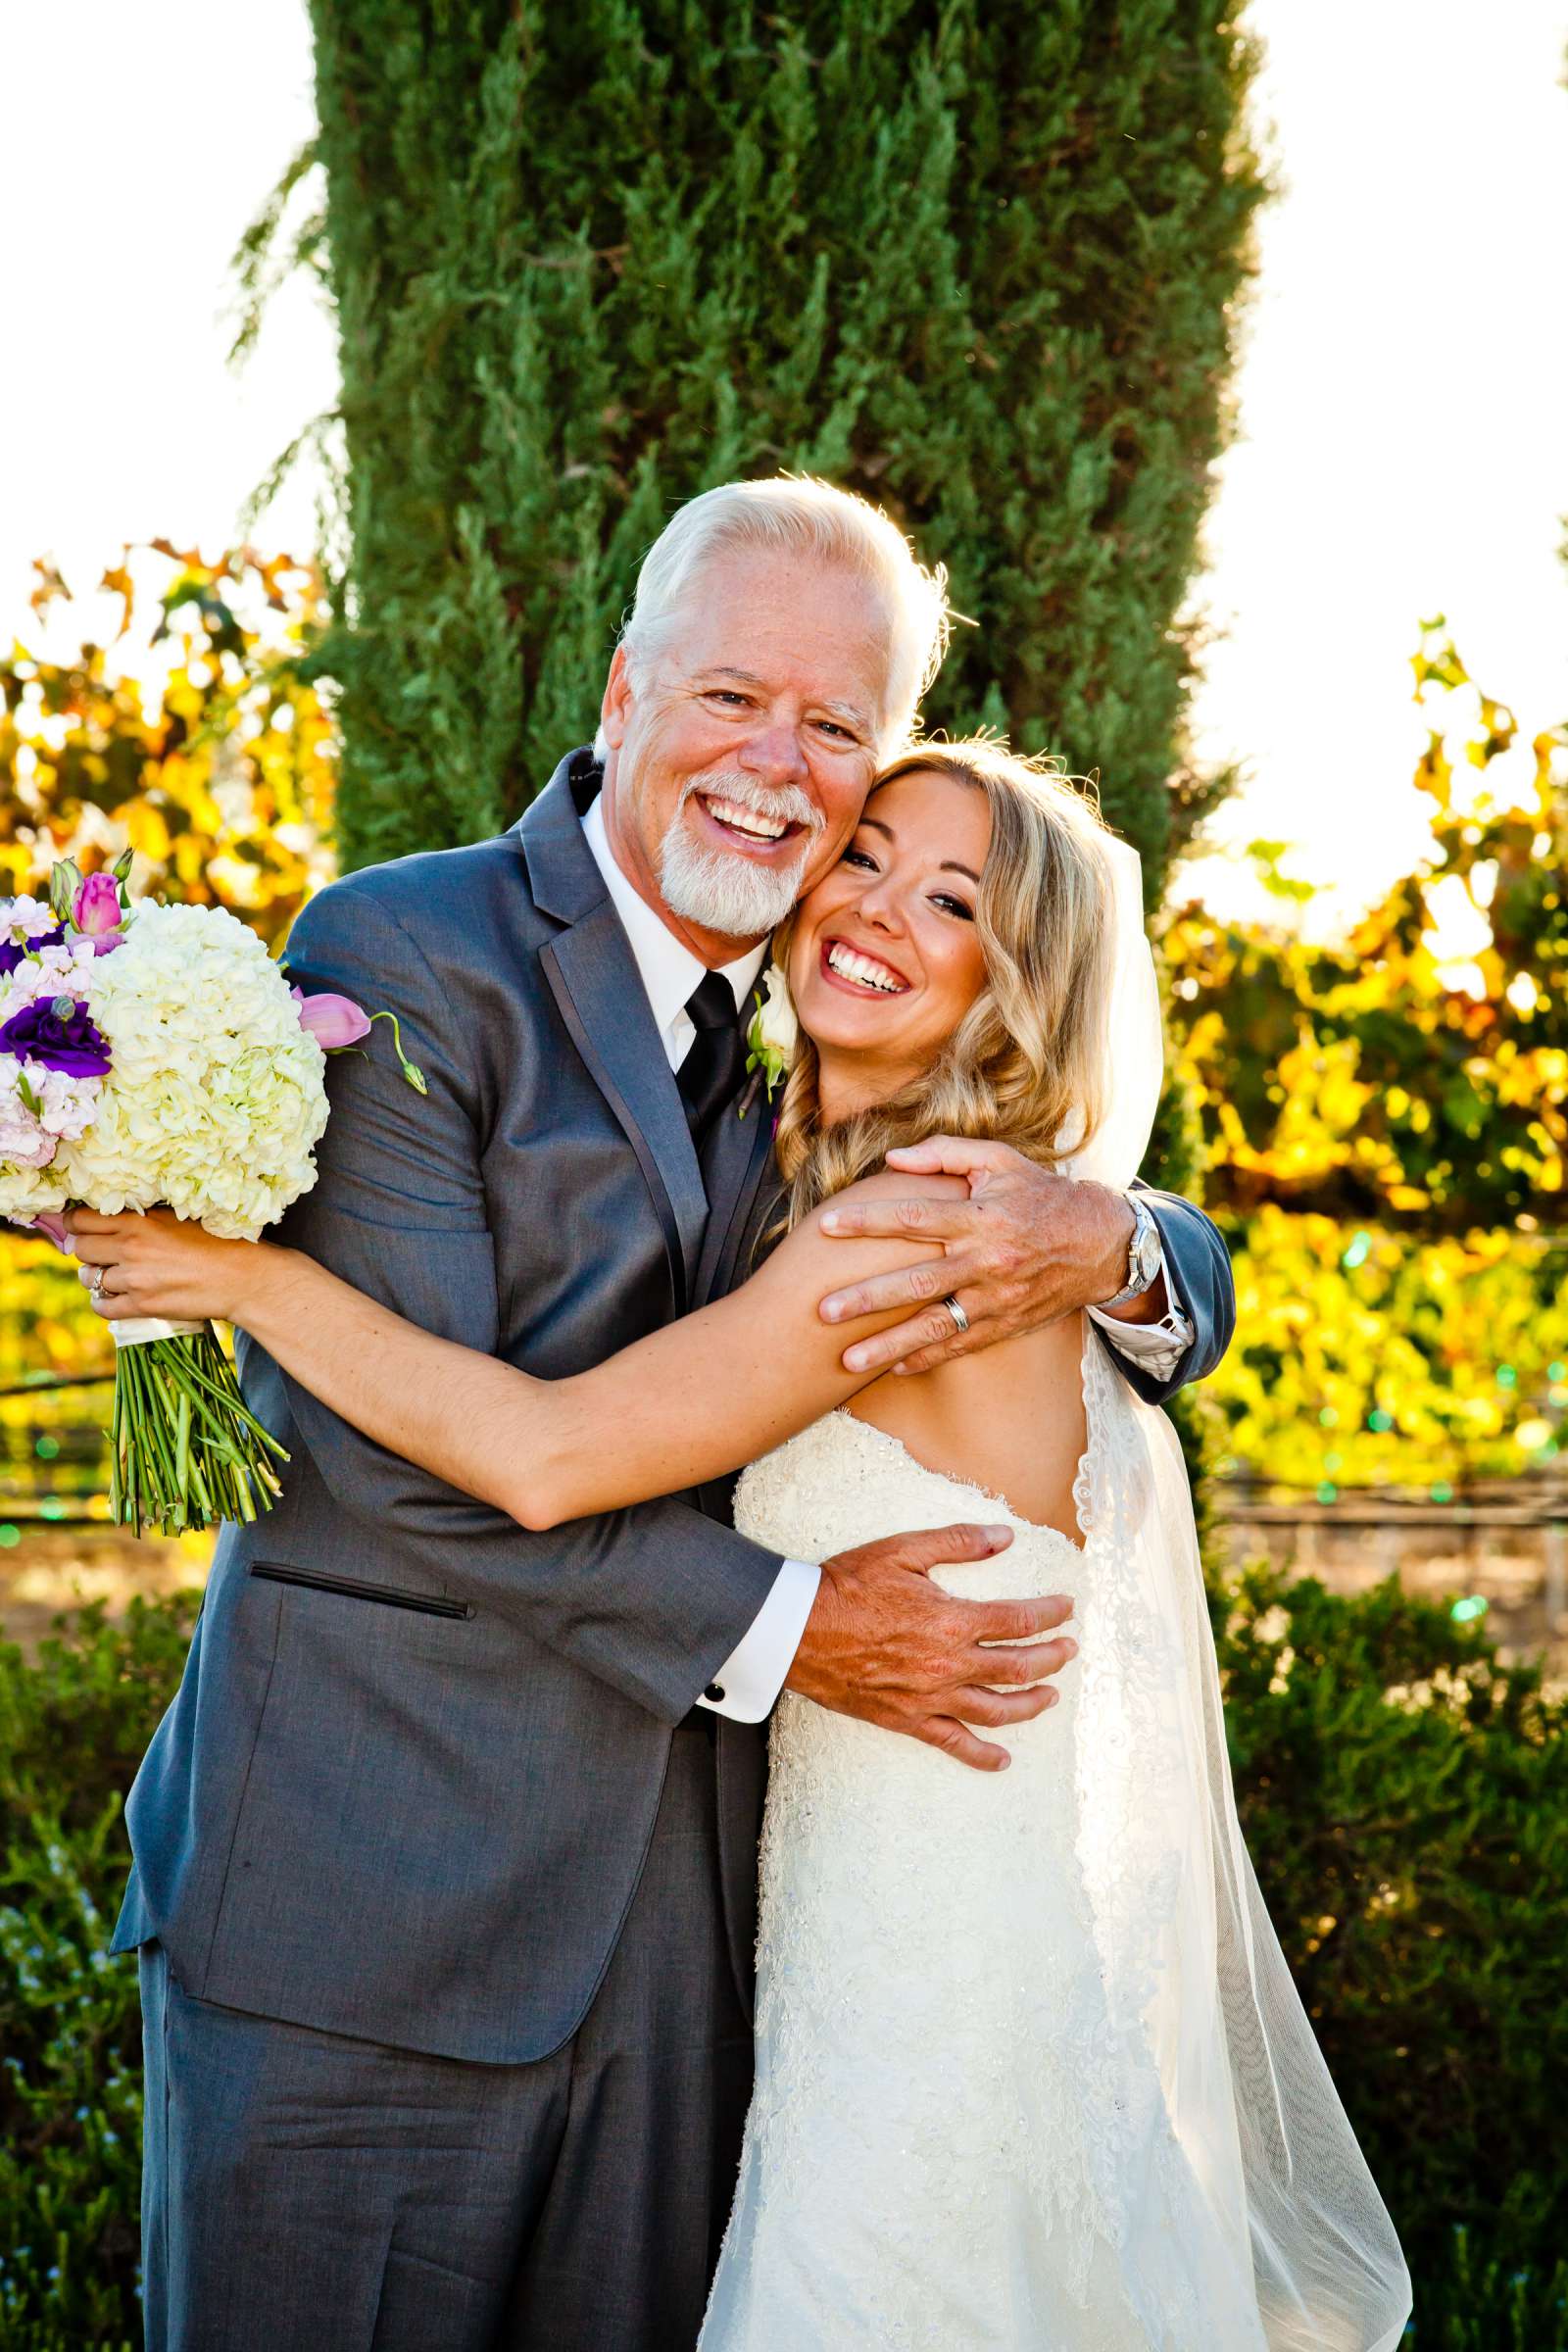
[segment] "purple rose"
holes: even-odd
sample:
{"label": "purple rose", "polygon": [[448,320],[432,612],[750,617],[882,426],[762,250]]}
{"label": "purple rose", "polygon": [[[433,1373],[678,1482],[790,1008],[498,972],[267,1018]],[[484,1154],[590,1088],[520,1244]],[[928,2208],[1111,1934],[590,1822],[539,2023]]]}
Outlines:
{"label": "purple rose", "polygon": [[95,956],[105,954],[122,944],[122,913],[119,886],[112,874],[96,873],[85,878],[76,891],[72,909],[72,920],[77,933],[93,939]]}
{"label": "purple rose", "polygon": [[37,1000],[24,1006],[0,1027],[0,1051],[75,1077],[105,1076],[112,1065],[107,1042],[91,1020],[86,1004],[69,995]]}
{"label": "purple rose", "polygon": [[362,1008],[353,1001],[339,994],[327,992],[307,996],[296,986],[291,992],[297,1005],[302,1028],[315,1037],[324,1052],[342,1051],[369,1034],[371,1023]]}
{"label": "purple rose", "polygon": [[65,936],[63,926],[56,926],[19,946],[8,939],[0,939],[0,978],[9,977],[31,952],[61,943]]}

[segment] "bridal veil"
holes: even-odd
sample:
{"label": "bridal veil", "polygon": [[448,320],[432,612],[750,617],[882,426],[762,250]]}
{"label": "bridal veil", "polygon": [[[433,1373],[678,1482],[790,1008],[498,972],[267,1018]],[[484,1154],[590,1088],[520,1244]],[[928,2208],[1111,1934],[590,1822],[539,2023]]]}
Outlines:
{"label": "bridal veil", "polygon": [[[1115,1380],[1102,1390],[1112,1427],[1102,1473],[1090,1489],[1088,1538],[1113,1584],[1097,1642],[1082,1658],[1084,1706],[1096,1727],[1079,1763],[1082,1858],[1117,2026],[1154,2055],[1152,2075],[1178,2142],[1200,2178],[1217,2269],[1234,2269],[1239,2345],[1257,2341],[1253,2295],[1267,2352],[1393,2352],[1410,2310],[1410,2285],[1396,2237],[1319,2050],[1261,1897],[1237,1816],[1225,1737],[1219,1679],[1185,1463],[1171,1421]],[[1130,847],[1113,843],[1116,970],[1104,1026],[1106,1115],[1070,1171],[1123,1187],[1133,1179],[1146,1149],[1162,1083],[1163,1058],[1157,989],[1144,926],[1139,860]],[[1150,2143],[1129,2115],[1124,2174],[1111,2200],[1123,2228],[1136,2232],[1143,2190],[1134,2150]],[[1222,2323],[1210,2352],[1233,2352]]]}

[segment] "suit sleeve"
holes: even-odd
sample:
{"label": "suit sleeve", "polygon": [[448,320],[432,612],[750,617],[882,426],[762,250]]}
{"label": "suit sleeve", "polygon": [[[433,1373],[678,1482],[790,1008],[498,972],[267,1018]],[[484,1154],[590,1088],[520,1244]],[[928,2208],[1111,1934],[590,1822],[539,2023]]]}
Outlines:
{"label": "suit sleeve", "polygon": [[1137,1394],[1152,1404],[1163,1404],[1184,1386],[1207,1376],[1221,1360],[1234,1334],[1236,1314],[1235,1289],[1228,1251],[1218,1229],[1202,1210],[1179,1196],[1156,1191],[1139,1182],[1135,1187],[1144,1200],[1160,1233],[1165,1278],[1173,1305],[1185,1314],[1193,1329],[1193,1340],[1167,1375],[1158,1376],[1107,1341],[1112,1361]]}
{"label": "suit sleeve", "polygon": [[[288,946],[289,978],[309,993],[329,988],[399,1014],[405,1051],[426,1077],[424,1098],[403,1080],[385,1024],[377,1022],[363,1054],[337,1055],[329,1065],[330,1120],[318,1152],[318,1183],[290,1210],[277,1235],[391,1308],[440,1336],[494,1354],[501,1340],[495,1263],[480,1163],[483,1121],[477,1054],[465,1053],[484,1004],[452,1002],[409,929],[353,879],[325,892],[299,916]],[[288,1411],[312,1465],[340,1508],[364,1528],[368,1555],[379,1541],[425,1565],[441,1590],[522,1623],[530,1633],[662,1720],[678,1722],[742,1640],[772,1589],[781,1559],[678,1500],[662,1499],[536,1534],[368,1441],[292,1381],[281,1381]],[[258,1394],[282,1379],[270,1357],[243,1342],[241,1367]]]}

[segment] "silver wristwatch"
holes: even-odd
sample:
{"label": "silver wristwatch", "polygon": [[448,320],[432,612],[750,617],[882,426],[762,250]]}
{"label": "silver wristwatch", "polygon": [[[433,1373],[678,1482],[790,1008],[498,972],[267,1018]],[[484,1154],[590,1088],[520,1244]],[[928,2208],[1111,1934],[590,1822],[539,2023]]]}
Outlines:
{"label": "silver wristwatch", "polygon": [[1162,1247],[1158,1229],[1149,1209],[1138,1196],[1127,1193],[1125,1197],[1134,1216],[1134,1230],[1129,1249],[1127,1281],[1122,1289],[1102,1303],[1106,1308],[1118,1307],[1145,1294],[1154,1283],[1162,1270]]}

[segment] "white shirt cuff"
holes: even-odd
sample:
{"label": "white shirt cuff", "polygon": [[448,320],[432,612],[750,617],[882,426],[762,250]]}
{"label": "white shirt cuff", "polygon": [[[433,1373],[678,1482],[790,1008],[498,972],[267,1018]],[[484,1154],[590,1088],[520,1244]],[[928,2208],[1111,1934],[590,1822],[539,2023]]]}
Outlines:
{"label": "white shirt cuff", "polygon": [[1124,1321],[1094,1305],[1088,1309],[1114,1347],[1157,1379],[1169,1378],[1194,1340],[1194,1328],[1186,1315],[1174,1305],[1156,1322],[1140,1324]]}
{"label": "white shirt cuff", "polygon": [[716,1673],[698,1704],[738,1722],[760,1723],[773,1709],[797,1651],[817,1593],[820,1578],[819,1566],[785,1557],[766,1599],[741,1642]]}

